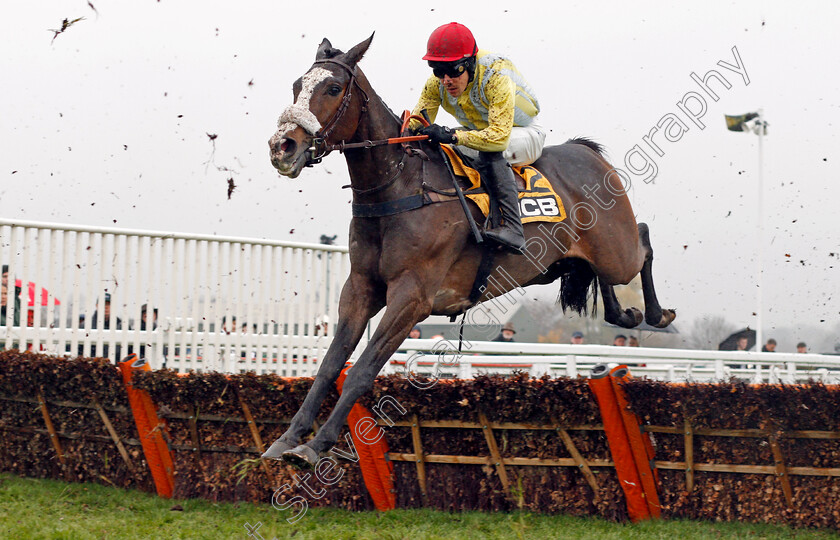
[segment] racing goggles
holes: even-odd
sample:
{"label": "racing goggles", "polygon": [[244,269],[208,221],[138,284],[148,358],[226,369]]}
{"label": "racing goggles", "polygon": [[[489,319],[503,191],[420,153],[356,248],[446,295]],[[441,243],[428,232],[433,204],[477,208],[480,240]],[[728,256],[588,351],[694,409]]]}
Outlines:
{"label": "racing goggles", "polygon": [[467,66],[469,62],[469,59],[465,59],[454,62],[439,62],[429,61],[429,64],[433,71],[434,76],[442,80],[446,75],[453,79],[462,75],[467,70]]}

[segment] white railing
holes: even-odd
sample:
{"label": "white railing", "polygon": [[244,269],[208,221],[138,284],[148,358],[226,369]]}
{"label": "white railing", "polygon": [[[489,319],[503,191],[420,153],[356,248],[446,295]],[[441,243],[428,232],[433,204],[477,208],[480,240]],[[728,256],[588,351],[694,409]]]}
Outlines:
{"label": "white railing", "polygon": [[404,342],[402,350],[395,354],[385,369],[385,373],[415,373],[443,378],[470,378],[480,373],[511,373],[524,370],[534,376],[588,376],[591,369],[598,364],[629,364],[633,375],[678,382],[727,380],[733,376],[754,383],[793,383],[814,379],[829,384],[840,384],[840,357],[830,355],[712,351],[558,344],[485,342],[464,342],[463,352],[458,353],[458,343],[446,340],[418,339]]}
{"label": "white railing", "polygon": [[[319,360],[331,342],[335,324],[318,325],[319,321],[336,321],[339,291],[349,271],[348,248],[250,239],[99,228],[0,220],[0,264],[9,266],[9,284],[21,281],[19,324],[14,324],[15,302],[10,298],[6,319],[10,324],[0,326],[0,348],[18,347],[65,356],[105,356],[113,361],[133,352],[146,356],[154,369],[164,366],[182,371],[269,372],[285,376],[310,376],[316,374]],[[465,343],[463,356],[456,355],[457,342],[408,339],[382,372],[410,372],[468,378],[478,373],[510,373],[520,369],[536,375],[586,376],[597,363],[630,364],[633,375],[678,381],[724,380],[734,376],[753,382],[792,382],[814,379],[833,384],[840,382],[840,357],[826,355],[706,351],[578,345],[484,342]],[[93,313],[104,313],[106,291],[112,299],[107,324],[92,323]],[[146,304],[148,313],[159,312],[157,327],[141,325],[141,307]],[[224,332],[221,321],[235,317],[241,332]],[[356,351],[363,348],[371,328]]]}
{"label": "white railing", "polygon": [[[349,270],[348,248],[330,246],[226,237],[101,228],[0,220],[0,264],[8,266],[9,299],[5,326],[0,326],[0,347],[28,349],[58,355],[105,356],[113,361],[131,352],[147,355],[153,368],[240,370],[270,371],[289,376],[312,374],[332,338],[333,324],[318,325],[325,321],[336,321],[339,291]],[[19,325],[15,325],[12,283],[20,282]],[[230,331],[232,317],[248,331],[223,332],[223,317]],[[145,328],[141,321],[141,307],[146,305],[150,323]],[[106,293],[110,295],[110,314],[104,315]],[[152,313],[158,313],[157,327],[151,325]]]}

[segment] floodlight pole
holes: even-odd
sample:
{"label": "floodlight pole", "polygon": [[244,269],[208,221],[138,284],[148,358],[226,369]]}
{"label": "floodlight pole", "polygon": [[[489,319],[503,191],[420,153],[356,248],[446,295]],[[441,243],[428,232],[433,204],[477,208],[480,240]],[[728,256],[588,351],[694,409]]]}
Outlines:
{"label": "floodlight pole", "polygon": [[764,224],[763,198],[764,200],[763,177],[763,140],[766,130],[762,109],[758,109],[758,118],[755,124],[755,131],[758,136],[758,209],[759,219],[757,248],[758,252],[758,282],[757,301],[756,338],[756,351],[760,351],[764,343],[762,327],[763,313],[763,245],[765,222]]}

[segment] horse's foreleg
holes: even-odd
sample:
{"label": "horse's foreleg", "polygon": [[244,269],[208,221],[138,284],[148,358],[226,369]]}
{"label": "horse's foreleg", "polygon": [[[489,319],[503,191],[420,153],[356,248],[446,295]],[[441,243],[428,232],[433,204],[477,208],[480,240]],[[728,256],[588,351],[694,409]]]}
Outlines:
{"label": "horse's foreleg", "polygon": [[287,431],[271,445],[262,457],[267,458],[280,459],[283,452],[299,445],[301,440],[311,429],[322,403],[360,339],[370,318],[384,305],[382,294],[371,284],[363,278],[351,275],[343,288],[340,300],[339,317],[334,338],[325,355],[312,386],[300,408],[293,418]]}
{"label": "horse's foreleg", "polygon": [[642,322],[643,318],[641,311],[634,307],[630,307],[623,311],[614,291],[613,286],[609,284],[603,279],[599,279],[599,284],[602,296],[605,311],[604,318],[606,322],[625,328],[633,328]]}
{"label": "horse's foreleg", "polygon": [[651,245],[649,235],[649,227],[644,223],[639,223],[638,227],[640,243],[645,255],[643,266],[640,273],[645,306],[645,321],[652,326],[659,328],[665,328],[675,319],[676,315],[675,311],[661,308],[655,292],[652,274],[653,251]]}
{"label": "horse's foreleg", "polygon": [[387,306],[383,318],[366,349],[358,360],[349,371],[343,386],[343,391],[329,418],[312,440],[284,454],[284,459],[299,465],[315,465],[319,455],[325,452],[334,445],[352,407],[361,395],[370,389],[377,374],[407,337],[412,327],[430,313],[432,301],[421,294],[420,288],[413,284],[409,285],[389,284]]}

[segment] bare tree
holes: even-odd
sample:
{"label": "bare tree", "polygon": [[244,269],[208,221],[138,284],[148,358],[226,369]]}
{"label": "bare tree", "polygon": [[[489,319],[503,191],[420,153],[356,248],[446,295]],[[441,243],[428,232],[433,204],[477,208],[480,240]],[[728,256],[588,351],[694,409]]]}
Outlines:
{"label": "bare tree", "polygon": [[692,349],[696,349],[717,350],[719,343],[736,330],[735,326],[727,321],[723,316],[717,315],[704,315],[694,321],[691,331],[685,344]]}
{"label": "bare tree", "polygon": [[564,317],[564,315],[559,305],[552,300],[540,299],[534,299],[536,300],[523,305],[534,320],[538,334],[542,335],[548,333],[556,327]]}

